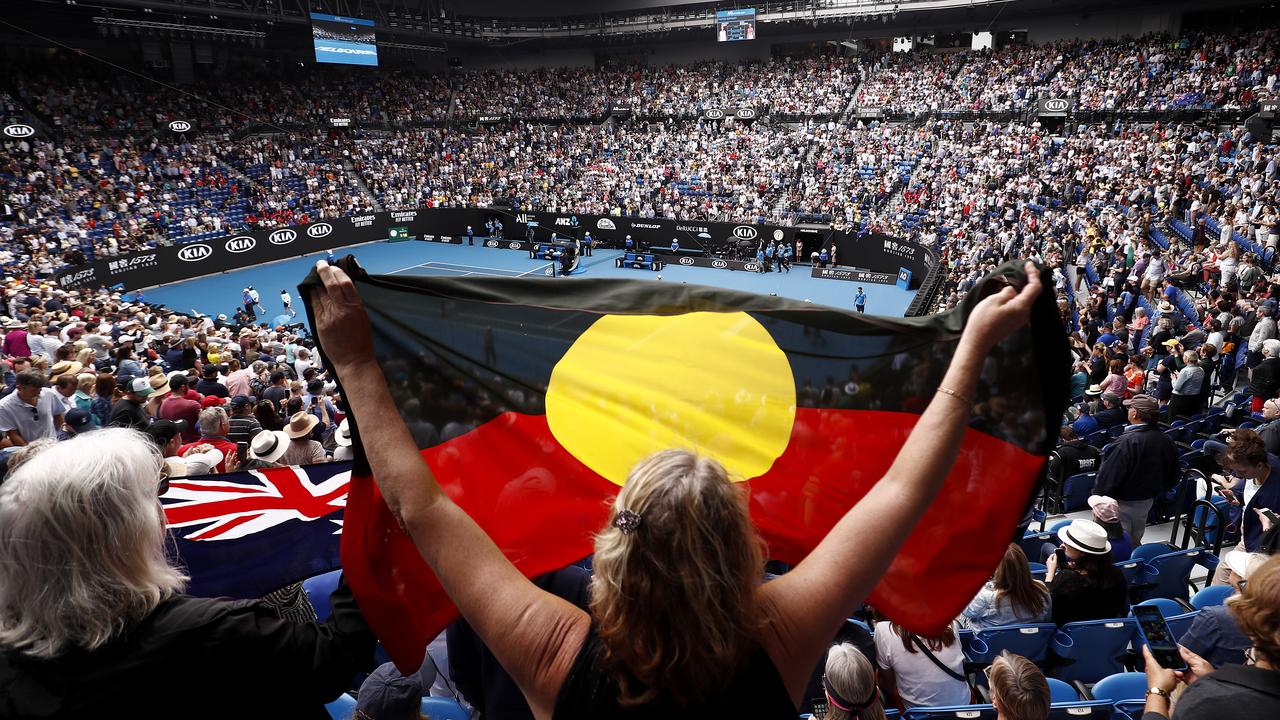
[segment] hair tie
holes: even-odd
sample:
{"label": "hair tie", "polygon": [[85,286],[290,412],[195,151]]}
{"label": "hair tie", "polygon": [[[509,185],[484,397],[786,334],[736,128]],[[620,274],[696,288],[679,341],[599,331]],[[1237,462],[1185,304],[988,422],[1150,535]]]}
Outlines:
{"label": "hair tie", "polygon": [[613,525],[621,531],[625,535],[630,535],[640,526],[642,519],[640,515],[630,510],[623,509],[617,513],[613,521]]}

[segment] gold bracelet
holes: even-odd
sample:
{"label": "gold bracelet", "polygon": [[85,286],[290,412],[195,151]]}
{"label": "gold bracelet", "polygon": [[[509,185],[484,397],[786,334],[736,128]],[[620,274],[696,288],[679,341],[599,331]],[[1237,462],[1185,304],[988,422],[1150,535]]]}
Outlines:
{"label": "gold bracelet", "polygon": [[972,406],[973,402],[971,399],[947,387],[939,385],[936,390],[941,393],[952,396],[968,406]]}

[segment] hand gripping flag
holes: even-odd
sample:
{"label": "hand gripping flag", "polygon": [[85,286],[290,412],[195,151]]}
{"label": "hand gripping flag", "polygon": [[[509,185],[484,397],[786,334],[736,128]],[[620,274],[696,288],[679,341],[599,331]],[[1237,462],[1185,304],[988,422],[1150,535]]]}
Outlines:
{"label": "hand gripping flag", "polygon": [[286,585],[340,567],[339,551],[344,509],[351,472],[351,463],[329,463],[304,467],[283,467],[198,477],[173,477],[161,500],[178,559],[191,577],[187,593],[203,597],[257,598]]}
{"label": "hand gripping flag", "polygon": [[[634,464],[655,451],[680,446],[717,458],[736,481],[748,483],[751,515],[774,559],[796,564],[884,474],[945,373],[968,313],[978,299],[1022,272],[1010,265],[983,281],[959,309],[933,317],[893,319],[723,289],[646,281],[411,278],[357,274],[355,281],[372,321],[376,357],[406,423],[443,489],[488,533],[518,569],[531,578],[590,555],[593,535],[607,520],[608,506]],[[916,632],[932,634],[954,618],[992,572],[1035,491],[1067,400],[1068,348],[1051,292],[1036,300],[1032,322],[993,350],[981,374],[970,430],[942,489],[869,599],[890,617]],[[417,668],[426,643],[458,614],[380,497],[361,456],[357,455],[343,536],[343,567],[368,619],[398,666]],[[376,428],[356,428],[357,437],[376,438]]]}

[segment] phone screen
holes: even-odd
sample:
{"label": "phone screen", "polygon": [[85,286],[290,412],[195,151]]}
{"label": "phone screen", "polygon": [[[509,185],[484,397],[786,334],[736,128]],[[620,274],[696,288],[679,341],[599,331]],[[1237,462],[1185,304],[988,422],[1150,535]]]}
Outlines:
{"label": "phone screen", "polygon": [[1183,670],[1187,668],[1167,623],[1159,609],[1153,606],[1135,606],[1132,610],[1138,623],[1139,629],[1156,662],[1164,668],[1176,670]]}

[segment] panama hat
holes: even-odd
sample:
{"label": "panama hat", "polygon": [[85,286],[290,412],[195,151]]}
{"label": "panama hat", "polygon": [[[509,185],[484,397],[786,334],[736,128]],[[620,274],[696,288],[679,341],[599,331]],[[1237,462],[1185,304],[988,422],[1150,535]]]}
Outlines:
{"label": "panama hat", "polygon": [[1102,526],[1092,520],[1078,519],[1072,521],[1067,527],[1061,528],[1058,532],[1059,539],[1065,544],[1081,552],[1092,555],[1103,555],[1109,553],[1111,549],[1111,545],[1107,539],[1107,532]]}
{"label": "panama hat", "polygon": [[304,411],[301,411],[291,416],[290,421],[284,432],[290,438],[302,438],[307,436],[315,427],[320,421],[316,416]]}
{"label": "panama hat", "polygon": [[250,457],[267,462],[275,462],[283,456],[290,446],[290,437],[282,431],[275,431],[263,430],[254,436],[250,448]]}
{"label": "panama hat", "polygon": [[348,419],[344,419],[339,425],[335,437],[335,441],[339,446],[346,447],[350,447],[353,443]]}

